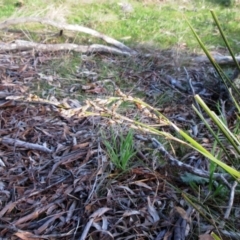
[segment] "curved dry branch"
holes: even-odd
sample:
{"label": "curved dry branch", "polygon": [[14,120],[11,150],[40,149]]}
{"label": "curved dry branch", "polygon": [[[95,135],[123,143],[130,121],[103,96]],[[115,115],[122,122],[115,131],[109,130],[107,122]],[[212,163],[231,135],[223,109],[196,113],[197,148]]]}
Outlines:
{"label": "curved dry branch", "polygon": [[0,53],[1,51],[22,50],[29,50],[34,49],[40,51],[72,51],[84,53],[91,53],[95,52],[108,53],[123,55],[131,55],[131,53],[117,49],[118,48],[110,47],[98,44],[95,44],[88,46],[73,44],[66,43],[62,44],[44,44],[26,41],[24,40],[16,40],[15,42],[11,43],[0,43]]}
{"label": "curved dry branch", "polygon": [[40,23],[44,25],[49,25],[53,26],[62,30],[67,30],[81,32],[88,34],[101,39],[110,44],[120,49],[125,52],[128,52],[132,54],[137,53],[122,43],[110,37],[89,28],[77,25],[72,25],[64,23],[58,23],[54,21],[48,19],[40,18],[29,17],[27,18],[22,18],[10,19],[0,23],[0,29],[3,29],[9,27],[10,25],[23,24],[23,23],[36,22]]}

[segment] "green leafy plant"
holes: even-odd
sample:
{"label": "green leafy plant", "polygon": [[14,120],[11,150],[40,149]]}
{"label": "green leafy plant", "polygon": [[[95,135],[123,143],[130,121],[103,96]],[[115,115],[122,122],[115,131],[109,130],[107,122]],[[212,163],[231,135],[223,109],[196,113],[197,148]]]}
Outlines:
{"label": "green leafy plant", "polygon": [[121,133],[119,136],[115,133],[112,130],[110,140],[106,140],[106,136],[103,142],[107,150],[108,155],[113,164],[119,169],[123,170],[124,171],[128,169],[130,159],[135,156],[136,152],[134,148],[133,141],[133,132],[131,129],[125,137]]}
{"label": "green leafy plant", "polygon": [[[198,115],[205,124],[210,132],[214,137],[216,141],[224,152],[229,160],[231,161],[231,158],[228,153],[226,146],[231,146],[236,154],[236,155],[240,156],[240,142],[235,132],[229,129],[226,122],[218,117],[215,112],[211,111],[205,103],[200,96],[196,95],[195,98],[196,102],[200,105],[215,124],[224,137],[224,142],[222,142],[212,128],[207,122],[204,117],[194,105],[193,107]],[[240,172],[224,163],[219,159],[212,154],[199,144],[192,138],[184,132],[176,127],[174,128],[189,142],[192,147],[201,153],[209,159],[214,163],[221,167],[235,178],[239,178]],[[230,85],[235,91],[237,97],[240,97],[239,91],[234,85],[231,80],[227,77],[221,68],[214,59],[206,48],[194,29],[189,22],[188,23],[193,33],[201,47],[209,59],[209,60],[215,69],[226,86]],[[235,63],[237,68],[240,69],[237,60],[236,60],[232,50],[222,29],[214,12],[211,11],[212,16],[227,47]],[[235,105],[236,110],[238,110],[238,114],[240,114],[239,109],[240,109],[236,99],[235,99],[232,94],[230,90],[229,93]]]}

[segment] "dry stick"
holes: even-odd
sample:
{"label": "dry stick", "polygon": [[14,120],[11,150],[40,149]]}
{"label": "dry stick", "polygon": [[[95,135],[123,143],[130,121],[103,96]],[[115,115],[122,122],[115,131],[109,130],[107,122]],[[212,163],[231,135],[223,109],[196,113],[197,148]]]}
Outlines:
{"label": "dry stick", "polygon": [[[229,183],[230,187],[230,197],[228,202],[228,206],[224,215],[224,219],[226,220],[228,219],[231,212],[232,207],[233,205],[235,193],[235,189],[237,186],[238,182],[236,181],[235,180],[231,186]],[[221,232],[225,235],[229,235],[229,233],[231,237],[234,238],[238,235],[239,238],[240,234],[227,231],[225,231],[221,230]],[[221,221],[221,229],[223,229],[225,224],[225,221]],[[237,239],[239,239],[238,237]]]}
{"label": "dry stick", "polygon": [[74,44],[65,43],[61,44],[44,44],[26,41],[24,40],[17,40],[13,43],[0,43],[0,47],[1,51],[3,51],[22,50],[20,51],[34,49],[38,51],[72,51],[84,53],[91,53],[95,52],[95,53],[99,52],[104,53],[109,53],[122,55],[129,56],[132,54],[127,51],[123,51],[113,47],[110,47],[98,44],[94,44],[89,46],[86,46]]}
{"label": "dry stick", "polygon": [[30,143],[19,140],[11,139],[13,138],[4,137],[2,138],[0,138],[0,142],[5,145],[12,145],[16,147],[22,147],[26,149],[29,149],[36,150],[48,153],[52,153],[53,151],[41,145],[37,144]]}
{"label": "dry stick", "polygon": [[89,28],[77,25],[73,25],[62,23],[58,23],[54,21],[47,19],[41,18],[29,17],[27,18],[22,18],[10,19],[0,23],[0,29],[6,28],[12,25],[27,23],[32,22],[36,22],[40,23],[44,25],[49,25],[53,26],[62,30],[67,30],[81,32],[88,34],[101,39],[110,44],[124,51],[131,53],[137,53],[122,43],[110,37]]}
{"label": "dry stick", "polygon": [[234,182],[231,187],[230,196],[228,204],[228,207],[225,213],[224,218],[224,219],[228,219],[232,208],[235,194],[235,189],[238,183],[239,182],[235,181]]}
{"label": "dry stick", "polygon": [[[215,56],[213,55],[214,60],[219,64],[234,64],[234,62],[231,56]],[[210,63],[209,59],[205,56],[198,56],[200,57],[196,57],[192,59],[193,62],[200,63]],[[237,56],[235,57],[238,62],[240,62],[240,56]]]}
{"label": "dry stick", "polygon": [[[167,151],[164,147],[159,141],[154,138],[151,138],[151,140],[154,146],[166,157],[167,157],[170,162],[171,165],[176,165],[179,167],[186,169],[191,172],[197,175],[205,178],[209,178],[210,177],[210,173],[207,171],[201,170],[193,167],[180,161],[175,158],[168,152]],[[221,180],[222,182],[222,178],[227,178],[231,177],[227,174],[222,174],[214,173],[213,176],[214,179]]]}
{"label": "dry stick", "polygon": [[78,217],[77,224],[73,233],[73,238],[71,239],[76,239],[77,230],[79,229],[80,219],[80,217]]}

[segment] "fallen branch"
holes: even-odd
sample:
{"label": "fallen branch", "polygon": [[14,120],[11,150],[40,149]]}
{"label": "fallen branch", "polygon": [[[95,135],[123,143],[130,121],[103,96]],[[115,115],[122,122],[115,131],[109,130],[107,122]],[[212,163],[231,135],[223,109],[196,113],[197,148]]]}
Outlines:
{"label": "fallen branch", "polygon": [[52,153],[52,150],[49,149],[41,145],[37,144],[30,143],[19,140],[11,139],[13,138],[4,137],[2,138],[0,138],[0,142],[5,145],[10,145],[18,147],[22,147],[26,149],[38,150],[44,152],[48,153]]}
{"label": "fallen branch", "polygon": [[3,51],[22,50],[29,50],[34,49],[40,51],[72,51],[84,53],[91,53],[95,52],[108,53],[123,55],[131,55],[131,53],[117,49],[117,48],[105,46],[104,45],[94,44],[89,46],[85,46],[74,44],[65,43],[63,44],[44,44],[26,41],[24,40],[17,40],[13,43],[0,43],[0,52]]}
{"label": "fallen branch", "polygon": [[[234,62],[231,56],[226,56],[212,55],[212,56],[217,63],[220,64],[225,65],[230,64],[234,64]],[[193,62],[200,63],[210,63],[209,59],[205,56],[198,56],[200,57],[196,57],[192,59]],[[240,63],[240,56],[235,56],[236,60]]]}
{"label": "fallen branch", "polygon": [[10,25],[23,24],[23,23],[36,22],[46,25],[50,25],[54,27],[58,28],[62,30],[67,30],[81,32],[88,34],[101,39],[110,44],[120,49],[125,52],[128,52],[132,54],[137,53],[122,43],[114,39],[96,31],[92,29],[85,27],[77,25],[73,25],[62,23],[58,23],[54,21],[47,19],[30,17],[28,18],[22,18],[10,19],[0,23],[0,29],[3,29],[9,27]]}

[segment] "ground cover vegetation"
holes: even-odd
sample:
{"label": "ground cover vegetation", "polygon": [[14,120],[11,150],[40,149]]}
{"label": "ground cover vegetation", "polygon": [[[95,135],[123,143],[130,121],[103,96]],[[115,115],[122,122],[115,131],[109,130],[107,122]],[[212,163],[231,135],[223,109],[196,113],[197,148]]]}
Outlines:
{"label": "ground cover vegetation", "polygon": [[[7,239],[239,239],[240,219],[239,157],[240,151],[239,90],[239,57],[240,43],[238,35],[240,30],[239,19],[240,1],[201,0],[197,1],[170,0],[162,1],[83,1],[4,1],[0,1],[0,39],[0,237]],[[93,29],[104,34],[82,32],[68,24],[75,24]],[[51,44],[59,45],[58,52]],[[3,22],[9,18],[19,20]],[[81,45],[93,47],[76,47]]]}

